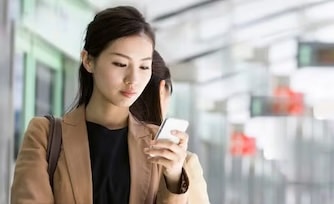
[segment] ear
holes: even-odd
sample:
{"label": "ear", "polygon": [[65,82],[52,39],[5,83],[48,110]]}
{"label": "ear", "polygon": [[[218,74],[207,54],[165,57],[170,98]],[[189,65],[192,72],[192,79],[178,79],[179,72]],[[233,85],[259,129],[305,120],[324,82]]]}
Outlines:
{"label": "ear", "polygon": [[84,67],[87,71],[87,72],[92,73],[93,73],[93,63],[91,58],[86,50],[82,50],[81,55],[82,62]]}
{"label": "ear", "polygon": [[165,91],[166,87],[165,89],[166,81],[165,80],[161,80],[159,84],[159,93],[160,97],[163,97],[165,95],[166,89]]}

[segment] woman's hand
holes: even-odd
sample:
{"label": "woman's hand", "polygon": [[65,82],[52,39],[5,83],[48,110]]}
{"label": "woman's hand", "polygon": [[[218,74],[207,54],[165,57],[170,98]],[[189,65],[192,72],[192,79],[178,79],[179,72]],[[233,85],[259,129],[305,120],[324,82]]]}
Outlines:
{"label": "woman's hand", "polygon": [[168,140],[151,140],[151,148],[145,148],[144,151],[148,156],[150,162],[162,165],[164,168],[164,174],[167,184],[168,189],[173,192],[177,192],[178,190],[183,165],[187,154],[188,140],[188,135],[184,132],[174,130],[170,133],[180,139],[180,143],[176,144]]}

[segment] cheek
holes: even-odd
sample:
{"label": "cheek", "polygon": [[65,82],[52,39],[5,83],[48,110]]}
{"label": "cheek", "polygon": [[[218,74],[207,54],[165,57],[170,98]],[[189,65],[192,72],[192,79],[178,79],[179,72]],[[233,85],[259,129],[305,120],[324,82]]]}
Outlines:
{"label": "cheek", "polygon": [[160,103],[161,105],[161,109],[163,113],[164,116],[167,112],[170,101],[170,96],[166,93],[165,95],[161,96],[160,100],[161,99]]}
{"label": "cheek", "polygon": [[111,91],[109,90],[119,86],[119,84],[122,79],[122,73],[114,72],[110,70],[112,70],[111,68],[108,72],[107,69],[103,69],[100,67],[99,67],[100,69],[93,74],[95,75],[94,78],[95,84],[97,85],[99,89],[106,89],[107,91]]}
{"label": "cheek", "polygon": [[151,76],[151,73],[143,73],[141,76],[141,80],[139,80],[143,83],[141,83],[144,90],[144,86],[145,88],[146,86],[150,80]]}

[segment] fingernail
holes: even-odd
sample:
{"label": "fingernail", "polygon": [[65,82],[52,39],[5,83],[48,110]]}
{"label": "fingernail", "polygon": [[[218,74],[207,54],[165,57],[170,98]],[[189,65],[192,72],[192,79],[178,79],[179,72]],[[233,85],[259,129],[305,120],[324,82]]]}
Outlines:
{"label": "fingernail", "polygon": [[149,160],[150,160],[155,156],[151,154],[146,158]]}
{"label": "fingernail", "polygon": [[172,134],[174,135],[178,132],[176,130],[172,130],[171,133]]}

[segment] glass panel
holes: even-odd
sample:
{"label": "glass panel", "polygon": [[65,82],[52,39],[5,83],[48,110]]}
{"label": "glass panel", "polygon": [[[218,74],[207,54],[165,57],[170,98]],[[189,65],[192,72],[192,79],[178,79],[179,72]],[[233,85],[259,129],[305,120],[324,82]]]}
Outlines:
{"label": "glass panel", "polygon": [[23,113],[22,108],[23,110],[23,93],[24,73],[24,69],[23,69],[25,62],[25,54],[23,53],[16,53],[14,57],[13,70],[13,91],[14,111],[15,115],[14,116],[14,158],[16,158],[18,151],[20,143],[20,139],[23,133],[23,128],[22,123]]}
{"label": "glass panel", "polygon": [[54,112],[52,111],[53,105],[53,100],[54,80],[55,74],[52,68],[49,67],[41,63],[37,62],[36,73],[36,93],[35,110],[35,114],[38,115],[52,114]]}

